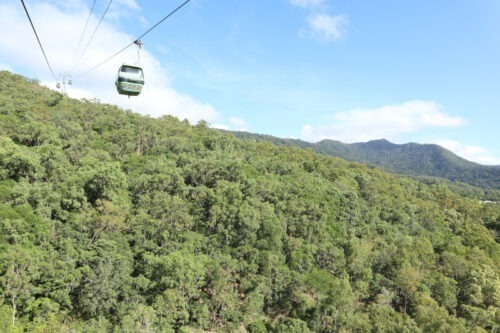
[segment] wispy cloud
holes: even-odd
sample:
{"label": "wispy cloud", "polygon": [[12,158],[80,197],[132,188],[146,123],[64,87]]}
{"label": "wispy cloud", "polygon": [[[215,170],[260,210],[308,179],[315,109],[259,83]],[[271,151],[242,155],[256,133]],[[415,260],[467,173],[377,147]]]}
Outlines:
{"label": "wispy cloud", "polygon": [[306,39],[311,39],[325,43],[338,41],[342,37],[349,22],[345,15],[333,15],[328,12],[327,7],[324,0],[290,0],[290,3],[294,6],[307,9],[310,11],[310,15],[306,19],[307,26],[298,31],[299,37]]}
{"label": "wispy cloud", "polygon": [[344,142],[361,142],[376,139],[384,138],[397,141],[401,134],[413,132],[432,127],[457,127],[462,126],[467,122],[463,118],[449,115],[443,112],[441,106],[437,103],[426,101],[411,101],[400,104],[384,106],[378,108],[368,109],[355,109],[344,112],[335,113],[330,118],[330,124],[316,126],[308,124],[303,127],[302,132],[302,136],[305,140],[312,141],[318,141],[324,139],[335,139]]}
{"label": "wispy cloud", "polygon": [[290,0],[290,3],[295,6],[299,7],[308,8],[316,8],[321,6],[324,4],[324,0]]}
{"label": "wispy cloud", "polygon": [[3,70],[12,71],[11,67],[5,64],[1,63],[0,64],[0,70]]}
{"label": "wispy cloud", "polygon": [[[115,104],[142,114],[157,116],[168,114],[175,115],[182,119],[187,119],[193,123],[203,119],[209,122],[220,122],[222,117],[211,105],[198,101],[191,97],[175,90],[170,84],[168,75],[158,60],[147,49],[147,44],[141,53],[141,64],[145,72],[146,85],[140,96],[131,98],[117,94],[114,85],[114,81],[117,69],[124,62],[137,60],[136,50],[131,48],[86,75],[80,76],[87,70],[100,63],[131,42],[137,36],[131,36],[114,27],[115,18],[103,22],[84,56],[72,74],[74,86],[68,88],[68,94],[73,97],[96,98],[104,102]],[[84,2],[73,0],[70,9],[66,2],[42,1],[32,3],[29,8],[37,30],[56,75],[71,70],[74,57],[74,51],[89,11]],[[15,34],[5,34],[0,40],[0,64],[39,79],[50,87],[56,88],[52,78],[21,6],[9,3],[0,5],[0,31],[15,31]],[[114,14],[126,11],[136,11],[140,10],[135,0],[122,0],[116,3]],[[100,17],[93,16],[88,26],[95,26]]]}
{"label": "wispy cloud", "polygon": [[[115,0],[110,8],[108,13],[106,17],[110,20],[112,20],[116,22],[120,22],[120,20],[128,18],[132,16],[137,17],[140,19],[143,19],[143,17],[137,14],[142,10],[135,0]],[[145,25],[144,24],[141,20],[141,25]]]}
{"label": "wispy cloud", "polygon": [[425,141],[428,143],[432,143],[437,144],[443,147],[468,160],[476,162],[481,164],[488,165],[500,165],[500,159],[495,157],[486,149],[480,146],[475,145],[465,144],[455,140],[443,139],[431,139]]}
{"label": "wispy cloud", "polygon": [[342,36],[348,21],[346,17],[342,15],[336,15],[336,16],[325,14],[313,14],[307,18],[308,28],[302,31],[298,34],[302,37],[311,38],[323,42],[331,42],[339,40]]}
{"label": "wispy cloud", "polygon": [[230,121],[233,127],[237,130],[243,131],[246,130],[247,125],[245,120],[241,118],[236,117],[232,117],[231,116]]}
{"label": "wispy cloud", "polygon": [[247,124],[245,120],[241,118],[233,117],[232,116],[229,120],[229,124],[221,124],[223,123],[214,124],[210,127],[227,130],[246,131],[247,129]]}
{"label": "wispy cloud", "polygon": [[139,10],[140,8],[139,6],[135,0],[116,0],[115,2],[120,4],[131,9],[135,10]]}

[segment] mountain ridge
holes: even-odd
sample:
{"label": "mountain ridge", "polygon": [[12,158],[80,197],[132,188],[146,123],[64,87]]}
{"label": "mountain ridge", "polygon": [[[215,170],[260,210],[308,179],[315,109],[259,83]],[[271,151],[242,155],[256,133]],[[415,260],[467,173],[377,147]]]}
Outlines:
{"label": "mountain ridge", "polygon": [[311,149],[316,152],[341,158],[351,161],[370,164],[401,174],[413,176],[426,176],[442,178],[455,182],[462,182],[474,186],[490,189],[500,190],[500,165],[489,166],[467,160],[436,144],[422,144],[413,142],[402,144],[395,144],[385,139],[381,139],[364,142],[347,144],[339,141],[327,139],[314,143],[296,139],[285,139],[272,136],[239,131],[229,131],[239,138],[260,141],[267,141],[277,145],[292,146]]}

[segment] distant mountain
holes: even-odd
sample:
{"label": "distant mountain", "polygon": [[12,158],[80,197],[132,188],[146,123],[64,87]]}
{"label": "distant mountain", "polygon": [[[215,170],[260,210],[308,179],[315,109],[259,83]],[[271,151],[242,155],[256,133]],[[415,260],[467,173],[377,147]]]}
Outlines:
{"label": "distant mountain", "polygon": [[450,151],[438,145],[410,143],[404,144],[395,144],[383,139],[360,143],[347,144],[332,140],[324,140],[317,143],[311,143],[294,139],[284,139],[266,135],[254,134],[246,132],[232,132],[237,138],[259,141],[267,141],[276,145],[293,146],[304,148],[309,148],[320,153],[342,158],[347,160],[375,165],[397,173],[414,176],[426,176],[443,178],[455,182],[462,182],[483,188],[500,190],[500,166],[487,166],[468,161],[456,155]]}

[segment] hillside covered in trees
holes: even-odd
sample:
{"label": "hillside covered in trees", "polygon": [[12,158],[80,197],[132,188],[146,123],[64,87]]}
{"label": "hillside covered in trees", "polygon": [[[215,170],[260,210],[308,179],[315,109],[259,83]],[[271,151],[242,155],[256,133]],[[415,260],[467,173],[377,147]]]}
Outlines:
{"label": "hillside covered in trees", "polygon": [[3,332],[428,332],[499,332],[500,310],[499,248],[497,234],[500,221],[500,205],[461,196],[441,184],[427,184],[363,165],[293,147],[276,147],[271,144],[243,141],[211,129],[203,121],[195,126],[168,116],[156,120],[95,101],[70,99],[21,76],[0,71],[0,326]]}
{"label": "hillside covered in trees", "polygon": [[[383,139],[360,143],[347,144],[332,140],[325,140],[315,143],[292,139],[284,139],[271,136],[244,132],[230,132],[239,138],[261,142],[270,142],[279,146],[291,146],[311,149],[317,152],[345,159],[351,161],[371,164],[404,175],[431,177],[436,177],[446,179],[452,182],[459,182],[482,188],[485,196],[500,200],[500,166],[481,165],[464,159],[454,154],[450,151],[440,146],[433,144],[419,144],[415,143],[395,144]],[[454,184],[462,187],[464,184]]]}

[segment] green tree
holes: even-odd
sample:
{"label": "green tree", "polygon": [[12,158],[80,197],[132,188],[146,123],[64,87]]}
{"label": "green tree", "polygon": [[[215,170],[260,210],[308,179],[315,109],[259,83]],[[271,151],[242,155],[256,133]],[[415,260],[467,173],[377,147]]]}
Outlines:
{"label": "green tree", "polygon": [[19,310],[24,311],[33,301],[38,288],[34,282],[40,273],[36,264],[36,257],[33,249],[30,251],[23,246],[18,245],[9,247],[3,250],[0,257],[0,284],[3,296],[8,301],[11,308],[11,326],[16,328],[16,321]]}

